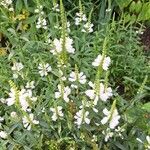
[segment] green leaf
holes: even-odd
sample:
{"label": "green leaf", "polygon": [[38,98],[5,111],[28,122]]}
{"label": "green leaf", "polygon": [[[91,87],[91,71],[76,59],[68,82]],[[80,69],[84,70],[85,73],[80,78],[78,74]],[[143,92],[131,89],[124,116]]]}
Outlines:
{"label": "green leaf", "polygon": [[150,102],[147,103],[142,106],[142,110],[143,109],[147,111],[150,112]]}
{"label": "green leaf", "polygon": [[22,0],[17,0],[16,5],[16,9],[17,13],[20,13],[23,7],[23,5]]}
{"label": "green leaf", "polygon": [[126,7],[130,4],[132,0],[115,0],[118,5],[119,5],[120,9],[124,9]]}
{"label": "green leaf", "polygon": [[150,18],[150,2],[146,3],[144,3],[141,11],[138,17],[138,21],[142,21],[149,20]]}

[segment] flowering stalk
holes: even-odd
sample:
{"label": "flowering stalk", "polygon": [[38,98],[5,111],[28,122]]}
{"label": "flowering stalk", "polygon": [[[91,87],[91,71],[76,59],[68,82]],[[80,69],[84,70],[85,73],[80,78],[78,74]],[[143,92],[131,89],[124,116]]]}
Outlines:
{"label": "flowering stalk", "polygon": [[107,37],[105,37],[103,45],[102,55],[102,59],[99,66],[98,67],[96,76],[95,81],[95,83],[96,87],[95,85],[96,90],[95,88],[96,92],[96,95],[99,95],[100,86],[99,81],[100,80],[103,68],[102,67],[103,63],[106,53],[107,47],[106,49],[107,41]]}
{"label": "flowering stalk", "polygon": [[66,33],[67,35],[66,28],[66,18],[63,4],[62,0],[60,0],[60,6],[61,20],[62,30],[61,28],[62,34],[61,32],[62,40],[62,59],[64,64],[66,64],[67,60],[67,55],[65,46],[66,40]]}

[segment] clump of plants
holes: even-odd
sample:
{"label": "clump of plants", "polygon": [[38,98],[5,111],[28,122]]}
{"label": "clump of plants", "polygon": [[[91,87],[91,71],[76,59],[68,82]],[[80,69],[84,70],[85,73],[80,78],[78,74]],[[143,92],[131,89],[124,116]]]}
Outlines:
{"label": "clump of plants", "polygon": [[[0,24],[1,39],[0,76],[0,148],[4,150],[33,150],[39,149],[58,150],[63,149],[70,150],[85,149],[89,150],[110,149],[114,150],[119,149],[124,150],[133,149],[137,150],[150,149],[150,108],[150,104],[148,101],[150,87],[148,86],[149,80],[148,58],[142,53],[142,48],[138,43],[137,34],[135,34],[135,28],[131,26],[127,27],[121,21],[117,22],[114,18],[107,20],[104,24],[99,26],[95,20],[93,14],[94,8],[87,12],[84,3],[80,0],[78,4],[73,3],[74,10],[69,11],[66,2],[61,1],[34,1],[30,2],[20,0],[14,1],[8,0],[0,2],[1,7]],[[111,12],[107,8],[106,13]],[[68,11],[65,11],[65,5]]]}

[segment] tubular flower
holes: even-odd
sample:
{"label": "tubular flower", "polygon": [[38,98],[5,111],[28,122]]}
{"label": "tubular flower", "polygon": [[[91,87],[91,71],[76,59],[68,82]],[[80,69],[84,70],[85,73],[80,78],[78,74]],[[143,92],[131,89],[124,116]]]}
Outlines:
{"label": "tubular flower", "polygon": [[55,98],[57,99],[61,97],[67,102],[69,102],[69,98],[68,97],[70,94],[71,93],[71,89],[67,86],[63,88],[60,86],[62,85],[58,85],[58,92],[55,92]]}
{"label": "tubular flower", "polygon": [[108,121],[109,123],[109,128],[111,129],[115,129],[115,127],[119,124],[120,114],[119,116],[118,112],[116,108],[112,111],[114,112],[109,111],[105,108],[104,110],[103,108],[103,112],[106,116],[101,120],[101,122],[103,125],[107,123]]}
{"label": "tubular flower", "polygon": [[109,66],[111,62],[111,61],[110,57],[104,57],[104,60],[102,55],[98,55],[94,61],[92,63],[93,66],[98,67],[101,63],[101,62],[103,58],[102,67],[105,71],[107,71]]}
{"label": "tubular flower", "polygon": [[55,108],[50,108],[50,112],[51,110],[53,112],[52,119],[54,121],[56,121],[59,117],[63,117],[64,115],[62,112],[62,106],[58,106]]}

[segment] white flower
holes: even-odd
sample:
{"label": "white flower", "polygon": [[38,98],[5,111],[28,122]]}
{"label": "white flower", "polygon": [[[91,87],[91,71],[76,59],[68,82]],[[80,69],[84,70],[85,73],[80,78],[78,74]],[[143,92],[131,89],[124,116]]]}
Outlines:
{"label": "white flower", "polygon": [[82,21],[87,21],[86,15],[81,12],[77,13],[76,12],[75,25],[79,25]]}
{"label": "white flower", "polygon": [[48,75],[48,71],[49,72],[53,69],[51,67],[47,62],[46,64],[42,64],[40,63],[38,67],[39,71],[39,73],[43,78],[43,76],[47,76]]}
{"label": "white flower", "polygon": [[55,92],[55,98],[57,99],[61,97],[67,102],[69,102],[69,100],[68,96],[70,95],[71,91],[71,90],[68,86],[64,87],[61,87],[61,85],[58,85],[58,92]]}
{"label": "white flower", "polygon": [[147,150],[150,150],[150,136],[146,136],[147,144],[146,146]]}
{"label": "white flower", "polygon": [[103,113],[107,116],[105,117],[101,120],[101,122],[103,125],[107,123],[108,121],[109,123],[109,128],[111,129],[115,129],[115,128],[119,123],[120,115],[118,113],[117,109],[115,108],[112,112],[107,110],[106,107],[104,110],[103,108]]}
{"label": "white flower", "polygon": [[106,9],[106,12],[110,12],[111,11],[110,7],[109,9]]}
{"label": "white flower", "polygon": [[53,42],[53,48],[50,52],[54,54],[52,55],[55,55],[61,53],[62,49],[62,45],[61,41],[55,38]]}
{"label": "white flower", "polygon": [[[32,124],[39,124],[39,121],[38,121],[34,119],[34,114],[33,113],[29,114],[29,116],[27,117],[27,116],[25,116],[22,118],[22,121],[23,121],[23,125],[27,130],[31,130],[31,126]],[[28,118],[29,117],[29,118]]]}
{"label": "white flower", "polygon": [[22,63],[15,62],[12,67],[12,69],[11,67],[12,71],[18,71],[18,72],[22,70],[23,68],[24,67]]}
{"label": "white flower", "polygon": [[73,40],[71,38],[67,37],[66,36],[66,41],[65,46],[68,53],[74,53],[75,50],[72,45],[73,44]]}
{"label": "white flower", "polygon": [[0,102],[2,103],[6,103],[6,100],[4,98],[0,98]]}
{"label": "white flower", "polygon": [[122,131],[123,133],[125,130],[125,129],[120,127],[119,125],[117,129],[115,129],[115,131],[119,137],[121,137],[123,139]]}
{"label": "white flower", "polygon": [[78,88],[78,86],[73,84],[71,84],[71,88],[76,89]]}
{"label": "white flower", "polygon": [[5,8],[9,9],[9,7],[12,3],[14,1],[10,0],[1,0],[0,5],[4,6]]}
{"label": "white flower", "polygon": [[9,98],[6,99],[6,102],[8,106],[10,106],[14,104],[15,102],[16,93],[14,89],[12,88],[10,89]]}
{"label": "white flower", "polygon": [[64,115],[62,112],[62,106],[58,106],[55,108],[50,108],[50,112],[51,110],[53,112],[52,119],[54,121],[56,121],[59,117],[63,117]]}
{"label": "white flower", "polygon": [[90,141],[94,142],[97,142],[97,136],[95,135],[91,136],[94,138]]}
{"label": "white flower", "polygon": [[0,138],[6,139],[8,135],[7,134],[5,131],[0,131]]}
{"label": "white flower", "polygon": [[53,8],[51,9],[54,11],[59,12],[60,11],[59,6],[58,4],[54,4]]}
{"label": "white flower", "polygon": [[112,132],[111,132],[110,128],[107,128],[106,131],[102,131],[102,132],[105,136],[105,141],[106,143],[109,139],[109,138],[113,137],[114,133]]}
{"label": "white flower", "polygon": [[108,87],[105,88],[103,83],[100,83],[100,88],[99,95],[101,100],[104,101],[108,101],[106,100],[113,96],[112,91],[112,89],[110,87],[106,88]]}
{"label": "white flower", "polygon": [[104,87],[103,83],[100,83],[99,86],[99,90],[97,94],[96,92],[96,88],[95,84],[94,84],[91,82],[89,82],[89,86],[90,86],[93,88],[86,91],[85,90],[85,94],[91,99],[94,100],[94,104],[97,105],[98,100],[101,99],[103,101],[107,101],[107,99],[109,99],[113,94],[112,93],[112,89],[110,87],[106,88],[108,87]]}
{"label": "white flower", "polygon": [[71,72],[70,74],[69,81],[74,82],[78,80],[81,84],[85,84],[86,82],[86,76],[82,73],[84,72],[80,72],[79,74],[74,73],[76,72]]}
{"label": "white flower", "polygon": [[89,33],[93,32],[93,27],[94,25],[90,23],[87,22],[83,27],[84,27],[82,30],[82,32],[86,32]]}
{"label": "white flower", "polygon": [[[37,98],[32,96],[32,91],[30,90],[23,89],[20,91],[18,91],[18,94],[19,102],[21,106],[24,111],[28,111],[27,110],[29,106],[28,100],[29,102],[29,100],[34,101],[38,100],[37,99]],[[6,99],[6,102],[8,106],[9,106],[13,105],[16,101],[16,96],[17,96],[15,91],[12,87],[11,89],[11,92],[9,94],[10,97]]]}
{"label": "white flower", "polygon": [[0,116],[0,122],[4,121],[4,118]]}
{"label": "white flower", "polygon": [[84,109],[82,109],[78,111],[74,117],[76,119],[75,124],[77,124],[79,128],[81,125],[82,124],[87,123],[85,124],[90,124],[90,119],[88,118],[89,112],[88,111],[84,111]]}
{"label": "white flower", "polygon": [[[92,65],[96,67],[100,65],[102,62],[102,68],[106,71],[107,71],[109,66],[111,62],[111,61],[110,57],[104,57],[104,59],[102,55],[98,55],[96,59],[95,58],[94,62],[92,62]],[[104,60],[103,61],[103,62],[100,61]]]}
{"label": "white flower", "polygon": [[46,29],[47,29],[47,23],[46,19],[40,16],[38,19],[36,26],[37,29],[41,28]]}
{"label": "white flower", "polygon": [[[53,55],[60,54],[62,52],[62,48],[63,40],[62,38],[59,40],[55,38],[53,42],[53,49],[50,50],[51,53],[53,53]],[[72,45],[73,44],[73,40],[71,38],[67,37],[65,39],[65,50],[69,53],[74,53],[75,50]]]}
{"label": "white flower", "polygon": [[36,82],[32,81],[31,82],[27,82],[26,86],[24,86],[28,89],[34,89],[35,88],[34,83]]}
{"label": "white flower", "polygon": [[10,116],[13,118],[17,118],[17,113],[13,111],[14,112],[11,112]]}
{"label": "white flower", "polygon": [[11,70],[12,68],[13,74],[13,78],[16,79],[17,79],[19,74],[20,74],[20,72],[24,67],[22,63],[15,62],[12,67]]}
{"label": "white flower", "polygon": [[37,99],[37,98],[32,96],[32,91],[30,90],[22,89],[19,94],[19,99],[20,105],[21,105],[23,110],[26,111],[27,111],[29,106],[29,101],[28,103],[29,100],[34,101],[38,100]]}

